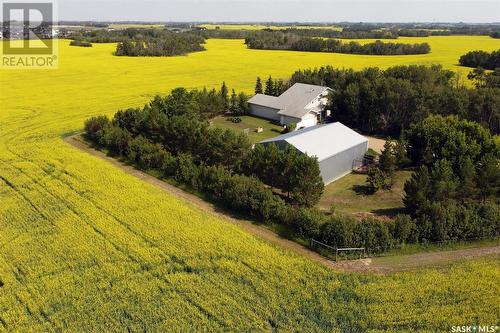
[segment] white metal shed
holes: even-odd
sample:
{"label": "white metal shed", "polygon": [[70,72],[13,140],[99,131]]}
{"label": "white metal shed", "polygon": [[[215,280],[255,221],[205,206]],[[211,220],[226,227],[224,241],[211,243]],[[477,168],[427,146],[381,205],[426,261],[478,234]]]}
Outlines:
{"label": "white metal shed", "polygon": [[259,144],[267,145],[276,144],[281,150],[290,144],[302,153],[318,159],[319,164],[323,181],[326,185],[352,172],[353,168],[362,163],[363,158],[368,149],[368,139],[342,124],[338,122],[325,125],[318,125],[282,135],[274,138],[263,141]]}

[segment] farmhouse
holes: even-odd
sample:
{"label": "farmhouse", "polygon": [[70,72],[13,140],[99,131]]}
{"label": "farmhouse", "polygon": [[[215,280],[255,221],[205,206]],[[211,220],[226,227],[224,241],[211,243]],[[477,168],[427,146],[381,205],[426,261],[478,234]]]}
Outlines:
{"label": "farmhouse", "polygon": [[312,157],[317,157],[323,181],[326,185],[348,174],[355,168],[361,166],[364,156],[368,149],[368,139],[342,124],[338,122],[325,125],[318,125],[282,135],[277,137],[260,142],[260,144],[265,145],[276,144],[278,148],[283,149],[290,144],[302,153]]}
{"label": "farmhouse", "polygon": [[261,118],[278,121],[281,125],[296,124],[297,129],[314,126],[323,122],[330,113],[326,109],[327,101],[327,97],[331,89],[327,87],[296,83],[279,97],[257,94],[249,100],[250,109],[250,113]]}

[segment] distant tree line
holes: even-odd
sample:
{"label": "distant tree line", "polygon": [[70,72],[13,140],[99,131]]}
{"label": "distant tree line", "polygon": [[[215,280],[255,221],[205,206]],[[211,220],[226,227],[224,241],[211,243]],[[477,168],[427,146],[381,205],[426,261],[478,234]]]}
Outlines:
{"label": "distant tree line", "polygon": [[485,69],[493,70],[500,67],[500,49],[492,52],[480,51],[482,50],[468,52],[468,53],[460,57],[459,62],[462,66],[477,68],[478,67]]}
{"label": "distant tree line", "polygon": [[72,40],[70,43],[71,46],[88,47],[92,47],[92,44],[88,42],[77,40]]}
{"label": "distant tree line", "polygon": [[355,54],[376,55],[396,55],[419,54],[425,54],[430,52],[430,47],[427,43],[415,44],[389,43],[378,41],[366,44],[362,44],[355,42],[344,43],[338,40],[303,37],[293,34],[285,34],[278,32],[262,32],[246,38],[245,42],[248,47],[254,49],[281,50],[306,51],[311,52],[325,52]]}
{"label": "distant tree line", "polygon": [[115,54],[117,56],[174,56],[183,55],[194,52],[205,51],[205,47],[201,44],[203,40],[199,40],[196,36],[190,35],[172,34],[171,36],[161,38],[163,39],[152,40],[126,41],[118,43]]}
{"label": "distant tree line", "polygon": [[205,50],[204,46],[205,40],[203,37],[197,34],[188,32],[182,33],[175,33],[165,29],[147,29],[130,28],[121,30],[95,30],[83,33],[76,33],[71,37],[75,42],[102,43],[109,43],[113,42],[118,43],[115,54],[117,56],[171,56],[184,55],[192,52],[196,52]]}
{"label": "distant tree line", "polygon": [[340,25],[335,28],[325,26],[305,27],[298,26],[291,28],[287,26],[280,29],[278,23],[276,28],[266,28],[259,31],[238,29],[224,30],[226,29],[211,29],[196,32],[206,38],[239,39],[244,39],[253,37],[263,32],[274,33],[291,34],[306,37],[314,37],[344,39],[396,39],[400,37],[419,37],[440,36],[463,35],[488,35],[494,38],[499,38],[500,32],[496,31],[497,27],[487,25],[481,26],[463,25],[441,26],[384,24],[376,25],[369,25],[365,24],[357,25]]}
{"label": "distant tree line", "polygon": [[488,77],[479,77],[480,83],[476,88],[468,88],[460,84],[455,73],[435,65],[430,67],[422,66],[398,66],[382,70],[375,68],[368,68],[361,71],[356,71],[349,69],[336,69],[330,66],[312,70],[300,70],[293,74],[288,84],[293,84],[298,82],[328,86],[333,90],[330,96],[329,108],[332,112],[333,119],[369,134],[389,135],[393,137],[399,137],[402,131],[412,124],[423,120],[432,114],[449,115],[456,115],[460,118],[475,121],[490,129],[492,133],[496,134],[500,133],[500,90],[492,86],[485,86]]}
{"label": "distant tree line", "polygon": [[288,28],[280,30],[276,29],[264,29],[264,31],[269,32],[298,35],[304,37],[317,37],[328,38],[351,39],[398,39],[398,34],[392,31],[386,30],[371,30],[355,31],[347,29],[340,30],[336,29],[320,28],[314,28],[310,29],[306,28]]}

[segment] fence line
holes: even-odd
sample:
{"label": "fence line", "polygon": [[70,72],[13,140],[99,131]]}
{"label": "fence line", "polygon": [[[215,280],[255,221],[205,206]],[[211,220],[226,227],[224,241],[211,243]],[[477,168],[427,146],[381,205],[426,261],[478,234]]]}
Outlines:
{"label": "fence line", "polygon": [[364,255],[365,258],[366,256],[366,250],[364,247],[356,248],[343,248],[333,247],[324,243],[321,242],[314,239],[311,239],[311,247],[315,246],[314,245],[314,244],[318,244],[331,250],[335,251],[335,261],[338,261],[339,253],[355,251],[359,251],[361,253],[360,254],[359,258],[362,259]]}
{"label": "fence line", "polygon": [[[342,248],[334,247],[314,239],[311,239],[310,245],[312,249],[315,243],[335,252],[335,261],[337,261],[339,253],[351,251],[360,251],[366,257],[378,257],[383,256],[388,251],[395,249],[402,249],[405,245],[409,245],[432,246],[432,245],[440,247],[446,245],[451,245],[463,243],[464,244],[475,241],[492,240],[490,241],[498,240],[498,237],[485,236],[483,237],[477,237],[460,240],[452,240],[436,242],[422,242],[403,244],[399,244],[387,248],[383,248],[378,246],[371,248],[366,248],[362,247],[358,248]],[[360,258],[361,260],[361,253]]]}

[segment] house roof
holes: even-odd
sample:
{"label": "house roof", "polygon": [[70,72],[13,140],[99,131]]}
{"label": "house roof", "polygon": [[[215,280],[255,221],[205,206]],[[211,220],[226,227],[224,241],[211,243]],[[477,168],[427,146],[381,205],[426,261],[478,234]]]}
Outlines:
{"label": "house roof", "polygon": [[293,146],[304,154],[317,157],[319,161],[322,161],[355,146],[368,142],[368,139],[339,122],[325,125],[319,125],[288,133],[277,137],[262,141],[261,143],[270,143],[284,141]]}
{"label": "house roof", "polygon": [[258,95],[253,96],[248,102],[252,104],[268,107],[273,108],[279,110],[281,110],[281,106],[278,97],[261,94],[256,94]]}
{"label": "house roof", "polygon": [[306,108],[313,100],[326,91],[331,89],[327,87],[298,83],[296,83],[279,97],[257,94],[249,100],[249,103],[272,108],[280,110],[278,114],[300,119],[310,112]]}
{"label": "house roof", "polygon": [[296,118],[301,118],[309,112],[305,108],[315,99],[320,95],[330,89],[327,87],[304,84],[300,83],[296,83],[279,97],[281,108],[280,114]]}

